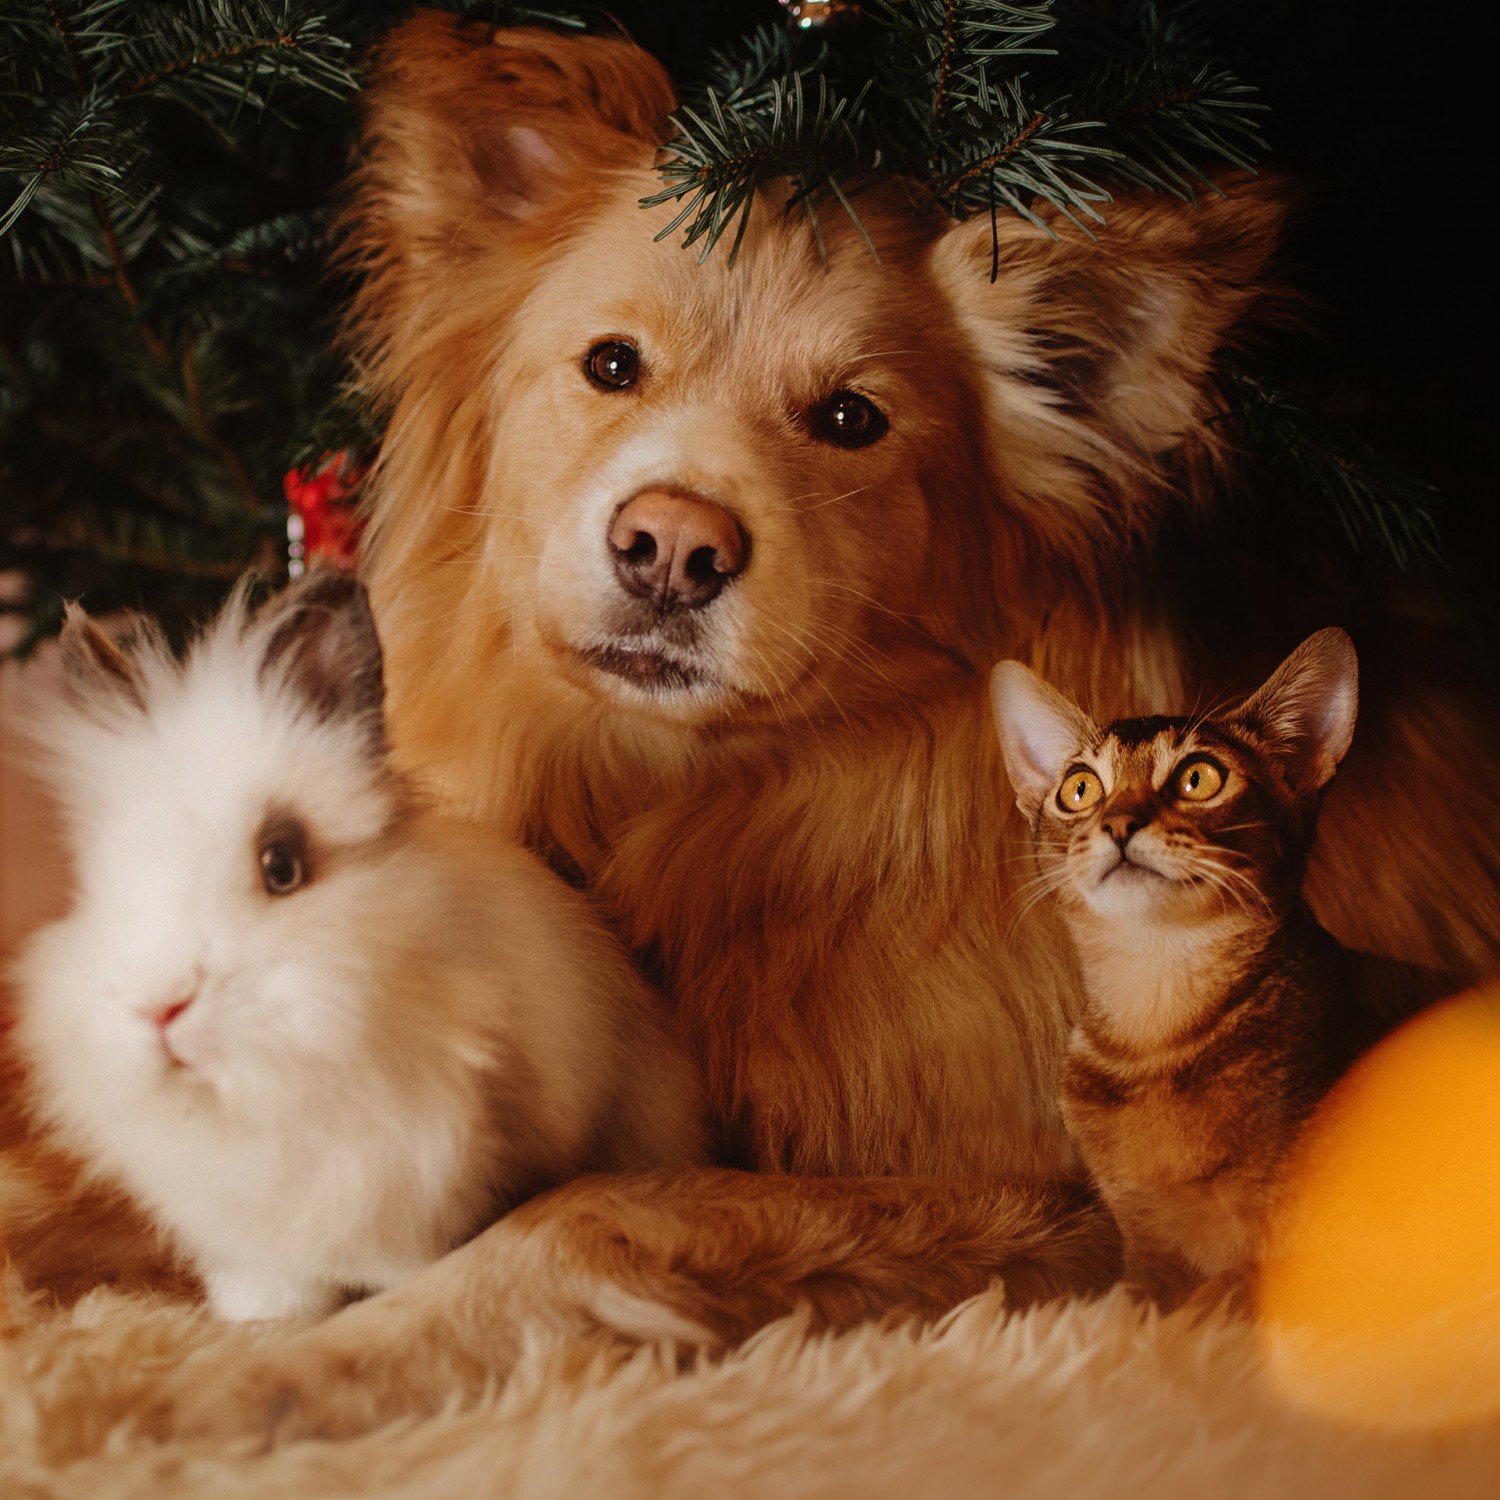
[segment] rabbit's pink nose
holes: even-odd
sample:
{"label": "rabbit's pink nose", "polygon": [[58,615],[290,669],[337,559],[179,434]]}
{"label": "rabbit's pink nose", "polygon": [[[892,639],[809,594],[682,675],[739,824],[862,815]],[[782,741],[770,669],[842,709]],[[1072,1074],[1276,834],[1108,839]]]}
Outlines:
{"label": "rabbit's pink nose", "polygon": [[180,999],[154,1007],[148,1007],[142,1013],[164,1032],[177,1017],[187,1010],[192,1003],[193,996],[184,999]]}
{"label": "rabbit's pink nose", "polygon": [[154,1006],[143,1007],[140,1014],[155,1024],[158,1034],[159,1042],[165,1057],[175,1067],[186,1066],[185,1059],[175,1050],[170,1030],[174,1021],[190,1007],[196,997],[196,990],[184,997],[179,996],[170,1001]]}

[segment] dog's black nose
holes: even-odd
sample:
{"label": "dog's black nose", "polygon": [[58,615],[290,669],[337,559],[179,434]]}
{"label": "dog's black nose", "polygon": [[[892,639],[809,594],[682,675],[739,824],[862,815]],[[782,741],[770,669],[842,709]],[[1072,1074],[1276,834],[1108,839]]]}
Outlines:
{"label": "dog's black nose", "polygon": [[743,572],[748,562],[749,539],[733,516],[723,507],[699,497],[651,489],[635,496],[615,514],[608,536],[613,562],[622,586],[634,596],[651,600],[662,610],[701,608],[718,596],[726,582]]}

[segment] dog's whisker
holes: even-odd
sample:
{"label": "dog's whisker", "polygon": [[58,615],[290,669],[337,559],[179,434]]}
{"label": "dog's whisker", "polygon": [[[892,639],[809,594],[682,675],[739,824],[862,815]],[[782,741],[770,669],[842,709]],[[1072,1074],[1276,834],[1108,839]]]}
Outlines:
{"label": "dog's whisker", "polygon": [[822,500],[815,504],[803,507],[802,514],[810,513],[827,507],[865,492],[871,487],[867,485],[862,485]]}
{"label": "dog's whisker", "polygon": [[946,623],[944,617],[936,615],[922,615],[898,611],[885,605],[868,593],[842,581],[825,577],[810,577],[809,582],[819,586],[847,594],[869,605],[877,611],[901,622],[928,625]]}
{"label": "dog's whisker", "polygon": [[918,357],[924,352],[919,349],[891,349],[858,353],[847,356],[847,363],[864,363],[872,360],[884,358]]}

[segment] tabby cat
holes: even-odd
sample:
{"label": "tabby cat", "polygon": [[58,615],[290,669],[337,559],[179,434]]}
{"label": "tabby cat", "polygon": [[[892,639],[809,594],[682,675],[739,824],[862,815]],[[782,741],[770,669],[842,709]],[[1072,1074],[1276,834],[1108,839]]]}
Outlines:
{"label": "tabby cat", "polygon": [[1003,661],[993,673],[992,694],[1007,771],[1033,835],[1040,890],[1055,894],[1081,963],[1087,1001],[1060,1076],[1063,1116],[1123,1233],[1126,1281],[1168,1307],[1209,1277],[1230,1283],[1253,1263],[1272,1204],[1278,1171],[1307,1115],[1354,1059],[1398,1019],[1444,990],[1439,976],[1343,950],[1317,923],[1300,892],[1321,795],[1351,743],[1357,708],[1357,661],[1349,637],[1327,628],[1302,643],[1258,691],[1228,711],[1197,716],[1132,718],[1102,728],[1020,662]]}

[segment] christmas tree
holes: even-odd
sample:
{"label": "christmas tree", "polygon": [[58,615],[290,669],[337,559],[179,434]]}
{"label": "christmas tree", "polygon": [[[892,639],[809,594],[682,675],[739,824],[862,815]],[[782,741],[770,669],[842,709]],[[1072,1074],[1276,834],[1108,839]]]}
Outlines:
{"label": "christmas tree", "polygon": [[[0,25],[0,568],[20,582],[2,606],[27,617],[26,646],[57,626],[62,598],[84,596],[95,611],[134,604],[177,624],[204,613],[245,566],[286,567],[288,491],[306,508],[349,486],[379,434],[336,350],[335,327],[349,288],[329,267],[337,188],[353,151],[360,63],[373,39],[410,6],[373,0],[18,0]],[[956,216],[1064,212],[1089,232],[1106,232],[1112,196],[1133,189],[1191,198],[1214,190],[1215,174],[1271,161],[1323,177],[1343,219],[1313,217],[1311,279],[1355,333],[1345,360],[1296,348],[1261,368],[1227,364],[1219,373],[1223,412],[1248,460],[1242,503],[1271,550],[1326,570],[1334,553],[1356,571],[1427,566],[1436,551],[1435,492],[1318,417],[1341,403],[1370,429],[1381,429],[1380,368],[1348,383],[1362,356],[1357,300],[1374,295],[1359,273],[1329,272],[1331,245],[1357,263],[1382,250],[1380,214],[1414,151],[1373,107],[1383,76],[1405,79],[1404,123],[1440,85],[1419,79],[1374,7],[1362,14],[1354,57],[1374,72],[1349,67],[1347,24],[1337,9],[1213,0],[884,0],[704,5],[681,1],[572,16],[511,4],[466,7],[489,24],[622,26],[672,68],[682,100],[659,172],[687,253],[733,256],[757,187],[785,178],[785,212],[805,215],[816,234],[830,212],[858,217],[859,187],[873,172],[902,172]],[[1374,135],[1373,148],[1355,156],[1339,144]],[[1410,440],[1396,456],[1424,458]]]}

